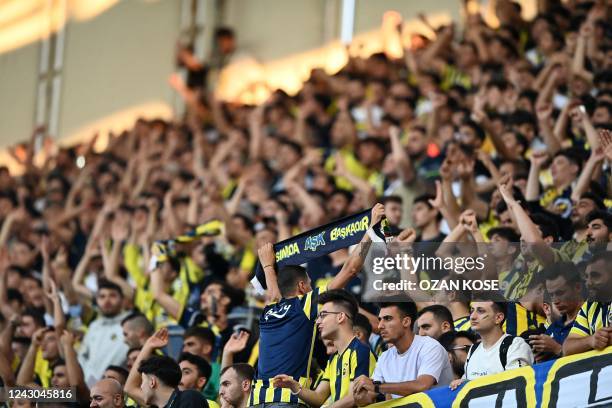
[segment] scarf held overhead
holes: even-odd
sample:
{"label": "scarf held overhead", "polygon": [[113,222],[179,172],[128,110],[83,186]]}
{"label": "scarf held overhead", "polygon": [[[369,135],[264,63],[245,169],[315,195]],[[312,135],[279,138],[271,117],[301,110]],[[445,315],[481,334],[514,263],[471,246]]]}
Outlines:
{"label": "scarf held overhead", "polygon": [[[299,265],[341,249],[346,248],[359,243],[369,228],[371,209],[358,213],[302,233],[283,241],[277,243],[273,246],[275,250],[277,271],[287,265]],[[265,275],[261,263],[258,261],[255,274],[251,282],[257,294],[263,294],[266,288]],[[386,242],[379,228],[373,228],[376,234],[368,234],[376,242]]]}

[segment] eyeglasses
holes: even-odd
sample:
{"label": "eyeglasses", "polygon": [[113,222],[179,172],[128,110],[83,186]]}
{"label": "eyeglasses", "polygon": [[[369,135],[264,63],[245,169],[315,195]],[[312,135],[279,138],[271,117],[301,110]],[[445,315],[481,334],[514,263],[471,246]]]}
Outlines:
{"label": "eyeglasses", "polygon": [[349,319],[351,319],[351,317],[347,314],[343,312],[336,312],[326,311],[322,311],[317,315],[317,319],[315,320],[320,320],[324,319],[327,315],[336,314],[345,314],[345,316]]}
{"label": "eyeglasses", "polygon": [[451,350],[462,350],[466,352],[467,353],[471,347],[471,345],[463,345],[461,346],[455,346],[451,347]]}

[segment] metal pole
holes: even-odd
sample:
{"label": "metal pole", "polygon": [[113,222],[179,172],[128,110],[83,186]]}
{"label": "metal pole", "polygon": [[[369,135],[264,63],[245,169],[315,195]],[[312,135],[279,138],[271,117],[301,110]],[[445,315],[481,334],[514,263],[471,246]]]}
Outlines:
{"label": "metal pole", "polygon": [[355,0],[342,0],[341,23],[341,33],[340,37],[343,44],[349,44],[351,43],[354,31],[355,7]]}

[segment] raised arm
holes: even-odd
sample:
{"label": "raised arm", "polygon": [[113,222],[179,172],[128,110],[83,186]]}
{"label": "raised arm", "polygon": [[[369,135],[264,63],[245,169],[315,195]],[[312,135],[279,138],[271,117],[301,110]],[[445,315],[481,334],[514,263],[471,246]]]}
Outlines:
{"label": "raised arm", "polygon": [[458,221],[458,217],[450,211],[444,200],[444,196],[442,188],[442,183],[438,180],[435,181],[436,190],[436,194],[434,199],[428,200],[430,205],[434,208],[438,209],[448,224],[451,229],[457,225]]}
{"label": "raised arm", "polygon": [[[8,301],[7,287],[8,271],[9,266],[8,249],[5,247],[0,247],[0,311],[6,320],[12,319],[16,312],[10,305]],[[10,342],[9,347],[10,349]]]}
{"label": "raised arm", "polygon": [[78,263],[73,277],[72,278],[72,286],[77,294],[78,301],[82,304],[86,304],[92,301],[94,297],[93,293],[84,285],[83,281],[88,267],[93,255],[94,247],[95,243],[91,235],[86,247],[85,252]]}
{"label": "raised arm", "polygon": [[175,197],[173,190],[168,190],[164,196],[164,204],[162,212],[162,217],[165,222],[164,224],[167,228],[167,231],[171,236],[181,234],[182,226],[174,210],[173,205],[173,201]]}
{"label": "raised arm", "polygon": [[540,192],[539,175],[544,163],[548,160],[548,156],[546,152],[542,151],[534,151],[530,159],[531,165],[529,171],[527,183],[526,187],[525,198],[528,201],[535,201],[539,200],[540,196]]}
{"label": "raised arm", "polygon": [[452,25],[443,28],[432,44],[431,44],[426,48],[421,57],[420,66],[434,68],[437,72],[441,72],[444,68],[445,62],[438,57],[442,50],[449,45],[452,40],[454,33],[454,29]]}
{"label": "raised arm", "polygon": [[412,182],[415,176],[414,167],[406,151],[401,144],[400,139],[400,129],[394,126],[389,129],[389,135],[391,143],[392,155],[395,165],[397,168],[397,172],[403,182],[408,183]]}
{"label": "raised arm", "polygon": [[[340,271],[328,285],[328,290],[338,289],[342,289],[349,283],[352,278],[356,276],[362,268],[372,243],[371,239],[368,233],[366,232],[362,239],[346,261]],[[372,209],[370,219],[369,229],[381,221],[385,214],[385,209],[383,204],[377,203]]]}
{"label": "raised arm", "polygon": [[475,187],[474,172],[475,161],[473,159],[467,162],[462,162],[457,165],[457,169],[460,175],[461,181],[461,185],[462,205],[464,209],[473,209],[477,214],[479,219],[485,219],[488,214],[488,205],[477,196]]}
{"label": "raised arm", "polygon": [[179,302],[167,293],[167,288],[163,281],[162,273],[158,267],[151,272],[150,289],[156,302],[160,304],[165,309],[169,316],[177,320],[179,319],[183,310]]}
{"label": "raised arm", "polygon": [[2,379],[4,386],[11,387],[15,386],[15,375],[13,371],[9,362],[9,358],[12,358],[12,354],[8,354],[0,353],[0,376]]}
{"label": "raised arm", "polygon": [[577,202],[583,193],[589,190],[591,181],[594,174],[601,165],[605,157],[603,149],[601,147],[596,150],[591,150],[591,153],[582,170],[575,186],[572,191],[571,197],[572,201]]}
{"label": "raised arm", "polygon": [[51,273],[50,269],[49,236],[43,236],[40,242],[39,250],[41,254],[43,263],[42,268],[42,282],[43,290],[47,295],[44,299],[44,304],[46,312],[49,316],[54,316],[54,307],[52,298],[50,296],[51,288],[50,283],[51,279],[50,274]]}
{"label": "raised arm", "polygon": [[538,227],[531,219],[525,210],[515,199],[512,192],[512,181],[510,177],[506,176],[500,181],[499,190],[510,211],[511,211],[515,219],[519,229],[521,237],[527,244],[533,244],[533,249],[534,253],[543,265],[548,265],[554,262],[555,256],[551,248],[546,244]]}
{"label": "raised arm", "polygon": [[546,145],[551,155],[553,155],[561,149],[561,141],[556,136],[552,124],[552,110],[553,112],[552,104],[547,103],[536,106],[536,112],[538,123],[538,127]]}
{"label": "raised arm", "polygon": [[334,174],[338,177],[342,177],[352,184],[363,199],[365,203],[374,204],[376,200],[376,191],[373,185],[367,181],[351,173],[347,168],[344,160],[340,153],[335,155],[335,165]]}
{"label": "raised arm", "polygon": [[325,217],[325,213],[323,209],[315,199],[299,184],[294,182],[290,182],[285,187],[292,197],[301,208],[303,212],[307,213],[310,217],[312,223],[316,225],[321,224]]}
{"label": "raised arm", "polygon": [[265,105],[260,105],[251,112],[249,118],[249,129],[250,133],[249,152],[249,158],[252,160],[256,160],[260,158],[262,153],[264,134],[264,111]]}
{"label": "raised arm", "polygon": [[276,302],[282,298],[278,284],[275,265],[276,263],[275,254],[272,243],[267,243],[258,249],[259,260],[262,265],[264,271],[266,283],[268,299],[272,302]]}
{"label": "raised arm", "polygon": [[52,315],[54,324],[55,330],[60,337],[63,332],[66,325],[65,316],[62,307],[61,301],[57,287],[55,281],[49,277],[48,288],[45,293],[51,304],[52,308],[50,315]]}
{"label": "raised arm", "polygon": [[107,251],[103,242],[100,245],[100,249],[102,253],[103,259],[105,277],[110,281],[120,286],[124,295],[128,299],[132,299],[134,295],[134,289],[119,273],[119,263],[123,242],[129,237],[129,226],[115,221],[112,225],[111,230],[112,246],[109,254]]}
{"label": "raised arm", "polygon": [[72,271],[68,265],[67,258],[67,253],[65,247],[60,247],[52,263],[52,268],[58,284],[64,294],[69,305],[77,305],[79,302],[79,298],[77,293],[72,284],[71,275],[72,277]]}
{"label": "raised arm", "polygon": [[580,105],[572,110],[570,113],[571,116],[575,116],[578,120],[585,133],[587,139],[592,150],[596,149],[600,146],[598,134],[589,117],[584,106]]}
{"label": "raised arm", "polygon": [[142,381],[141,376],[138,370],[142,361],[150,357],[153,353],[155,349],[159,349],[168,345],[168,331],[166,328],[162,328],[147,340],[137,357],[130,371],[125,384],[124,390],[126,394],[141,406],[146,406],[144,395],[140,387]]}
{"label": "raised arm", "polygon": [[26,386],[32,384],[34,380],[34,372],[36,356],[38,349],[41,345],[46,328],[40,328],[33,335],[31,343],[20,367],[16,381],[18,385]]}
{"label": "raised arm", "polygon": [[75,387],[81,399],[87,399],[89,395],[89,390],[85,382],[83,372],[78,360],[74,345],[75,341],[74,335],[69,331],[63,329],[60,339],[61,346],[63,350],[63,354],[66,365],[67,375],[70,386]]}
{"label": "raised arm", "polygon": [[232,335],[223,348],[221,366],[221,370],[232,365],[235,354],[242,352],[246,347],[250,334],[249,332],[242,330],[240,332]]}

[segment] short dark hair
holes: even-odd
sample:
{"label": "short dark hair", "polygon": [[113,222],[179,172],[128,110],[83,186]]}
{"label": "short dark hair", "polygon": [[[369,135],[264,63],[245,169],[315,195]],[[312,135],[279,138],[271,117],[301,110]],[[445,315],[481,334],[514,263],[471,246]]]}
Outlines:
{"label": "short dark hair", "polygon": [[19,290],[12,288],[8,288],[7,291],[7,299],[10,303],[12,301],[16,301],[20,304],[23,304],[24,302],[23,296]]}
{"label": "short dark hair", "polygon": [[411,318],[411,322],[413,325],[417,318],[417,312],[416,303],[409,301],[411,302],[383,302],[379,304],[379,309],[390,307],[395,307],[399,310],[400,314],[403,317],[407,316]]}
{"label": "short dark hair", "polygon": [[469,127],[474,130],[476,136],[481,142],[484,141],[484,140],[486,136],[485,132],[481,126],[472,120],[471,119],[467,119],[460,125]]}
{"label": "short dark hair", "polygon": [[388,203],[396,203],[402,205],[403,203],[401,196],[395,195],[387,195],[389,196],[385,196],[380,199],[380,202],[384,205]]}
{"label": "short dark hair", "polygon": [[511,228],[507,227],[496,227],[491,229],[487,232],[487,236],[490,240],[495,234],[506,240],[510,242],[519,242],[520,238],[519,234],[517,234],[515,230]]}
{"label": "short dark hair", "polygon": [[546,215],[542,213],[536,213],[531,216],[532,221],[539,227],[542,233],[542,238],[552,237],[555,242],[559,240],[560,232],[558,224],[551,217]]}
{"label": "short dark hair", "polygon": [[199,356],[187,352],[183,352],[179,357],[178,362],[186,361],[196,366],[197,368],[199,377],[204,377],[210,379],[212,371],[211,365],[203,358]]}
{"label": "short dark hair", "polygon": [[115,372],[119,374],[125,378],[126,380],[129,375],[129,371],[125,368],[121,366],[113,365],[109,365],[106,369],[106,370],[110,370]]}
{"label": "short dark hair", "polygon": [[600,261],[603,261],[604,263],[612,265],[612,252],[610,251],[601,251],[595,253],[592,258],[588,261],[587,265],[591,265]]}
{"label": "short dark hair", "polygon": [[561,156],[565,157],[570,163],[575,164],[578,168],[578,174],[582,168],[583,160],[579,152],[574,148],[567,148],[560,150],[555,153],[554,158]]}
{"label": "short dark hair", "polygon": [[27,337],[17,336],[13,336],[11,342],[14,343],[12,342],[19,344],[29,346],[31,343],[31,338]]}
{"label": "short dark hair", "polygon": [[537,122],[535,116],[530,112],[523,110],[517,110],[509,116],[509,121],[511,125],[518,126],[525,124],[531,125],[535,127]]}
{"label": "short dark hair", "polygon": [[301,280],[306,280],[308,276],[305,268],[297,265],[288,265],[281,268],[279,272],[277,277],[278,281],[278,286],[282,296],[286,297],[292,294],[295,290],[297,283]]}
{"label": "short dark hair", "polygon": [[66,366],[66,363],[64,359],[60,358],[53,363],[52,363],[50,367],[52,372],[58,367],[61,366]]}
{"label": "short dark hair", "polygon": [[220,372],[220,376],[230,369],[234,369],[240,381],[249,380],[249,381],[253,380],[254,376],[255,376],[255,372],[252,366],[246,363],[237,363],[226,367]]}
{"label": "short dark hair", "polygon": [[29,307],[21,315],[22,318],[26,316],[30,316],[38,327],[45,327],[46,325],[44,314],[37,309]]}
{"label": "short dark hair", "polygon": [[372,326],[370,322],[366,316],[360,313],[357,313],[353,321],[353,327],[357,327],[361,328],[366,331],[366,336],[369,338],[372,332]]}
{"label": "short dark hair", "polygon": [[295,142],[294,141],[284,137],[280,137],[278,140],[281,145],[286,145],[298,155],[302,155],[303,151],[301,145]]}
{"label": "short dark hair", "polygon": [[228,38],[234,38],[235,35],[233,30],[228,27],[223,26],[216,28],[214,36],[217,38],[227,37]]}
{"label": "short dark hair", "polygon": [[[434,207],[430,204],[429,200],[434,200],[435,196],[431,194],[426,193],[418,196],[413,200],[413,205],[415,205],[418,203],[423,203],[430,209],[434,209]],[[443,217],[439,210],[436,218],[439,222]]]}
{"label": "short dark hair", "polygon": [[338,194],[344,196],[348,203],[350,204],[352,201],[354,196],[352,192],[348,190],[342,189],[336,189],[329,194],[330,199],[331,197]]}
{"label": "short dark hair", "polygon": [[501,325],[505,321],[507,314],[508,301],[500,294],[492,292],[478,292],[473,295],[473,301],[492,302],[492,307],[495,312],[502,313],[504,314],[504,318],[501,323]]}
{"label": "short dark hair", "polygon": [[468,331],[450,331],[444,333],[438,338],[438,342],[445,348],[447,352],[452,352],[453,343],[454,343],[456,339],[461,338],[465,338],[469,340],[473,343],[477,343],[477,338],[472,332]]}
{"label": "short dark hair", "polygon": [[192,326],[185,331],[183,337],[185,339],[189,337],[196,337],[213,346],[215,345],[216,341],[216,337],[214,333],[210,328],[198,326]]}
{"label": "short dark hair", "polygon": [[590,192],[584,192],[580,197],[580,199],[587,199],[593,201],[593,202],[597,208],[597,209],[605,211],[606,207],[601,197],[597,194]]}
{"label": "short dark hair", "polygon": [[144,329],[146,334],[150,337],[154,332],[154,327],[144,314],[138,312],[134,312],[124,318],[121,322],[121,327],[126,323],[131,322],[137,326]]}
{"label": "short dark hair", "polygon": [[340,307],[345,310],[346,313],[348,313],[348,317],[353,321],[358,312],[358,303],[354,296],[347,291],[342,289],[338,289],[336,290],[330,290],[322,293],[319,297],[318,303],[321,305],[331,302],[336,306]]}
{"label": "short dark hair", "polygon": [[611,231],[612,233],[612,215],[605,211],[599,210],[593,210],[586,216],[587,223],[589,223],[597,219],[601,219],[608,229],[610,233]]}
{"label": "short dark hair", "polygon": [[433,207],[430,203],[429,200],[434,200],[435,196],[434,195],[425,193],[418,196],[414,198],[413,203],[414,204],[421,202],[427,205],[428,208],[433,209]]}
{"label": "short dark hair", "polygon": [[115,283],[110,281],[106,279],[100,279],[98,282],[98,288],[97,292],[99,293],[102,289],[106,289],[115,291],[120,295],[118,296],[123,297],[123,292],[120,286]]}
{"label": "short dark hair", "polygon": [[180,382],[182,375],[180,367],[172,358],[165,356],[160,356],[154,355],[142,361],[137,371],[142,374],[152,375],[156,377],[165,385],[171,388],[177,388]]}
{"label": "short dark hair", "polygon": [[575,264],[572,262],[563,261],[565,262],[557,262],[547,266],[539,273],[542,277],[544,281],[549,280],[553,280],[559,277],[563,277],[568,284],[581,283],[582,279],[579,271]]}
{"label": "short dark hair", "polygon": [[417,317],[420,318],[424,314],[430,312],[434,315],[434,317],[439,323],[448,322],[453,329],[454,327],[454,321],[451,313],[448,308],[442,305],[436,305],[431,305],[426,307],[419,311]]}

